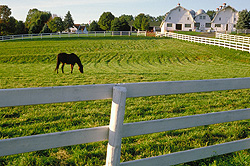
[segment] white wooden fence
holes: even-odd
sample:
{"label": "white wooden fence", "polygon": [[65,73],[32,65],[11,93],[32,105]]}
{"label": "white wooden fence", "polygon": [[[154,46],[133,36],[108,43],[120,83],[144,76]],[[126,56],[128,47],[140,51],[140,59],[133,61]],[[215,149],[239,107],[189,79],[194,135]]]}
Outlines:
{"label": "white wooden fence", "polygon": [[169,32],[167,32],[163,34],[161,33],[156,34],[156,36],[162,36],[174,38],[191,42],[193,42],[205,44],[217,46],[226,48],[233,49],[237,50],[246,51],[250,53],[250,45],[249,43],[235,42],[237,41],[223,40],[214,38],[210,38],[195,36],[181,34]]}
{"label": "white wooden fence", "polygon": [[0,36],[0,41],[13,40],[18,40],[31,39],[35,39],[39,38],[41,39],[48,38],[52,38],[71,37],[78,37],[101,36],[146,36],[146,31],[90,31],[87,33],[49,33],[31,34],[24,34],[16,35]]}
{"label": "white wooden fence", "polygon": [[216,38],[224,40],[228,40],[236,42],[244,43],[248,43],[249,45],[250,41],[250,37],[235,35],[226,34],[220,33],[217,32],[216,34]]}
{"label": "white wooden fence", "polygon": [[153,133],[193,127],[242,120],[250,119],[250,109],[235,110],[204,114],[180,117],[130,123],[123,124],[125,110],[126,98],[161,95],[179,94],[201,92],[206,92],[226,90],[246,89],[250,89],[250,78],[236,78],[232,79],[199,80],[185,81],[156,82],[148,83],[138,83],[116,84],[91,85],[56,87],[31,88],[11,89],[0,89],[0,107],[4,107],[26,105],[66,102],[107,99],[112,99],[110,126],[106,126],[68,131],[6,139],[0,140],[0,156],[3,156],[41,150],[60,147],[99,141],[109,140],[107,151],[106,165],[144,166],[161,165],[173,165],[196,160],[247,149],[250,149],[250,138],[206,147],[173,153],[160,156],[120,163],[121,145],[121,138]]}

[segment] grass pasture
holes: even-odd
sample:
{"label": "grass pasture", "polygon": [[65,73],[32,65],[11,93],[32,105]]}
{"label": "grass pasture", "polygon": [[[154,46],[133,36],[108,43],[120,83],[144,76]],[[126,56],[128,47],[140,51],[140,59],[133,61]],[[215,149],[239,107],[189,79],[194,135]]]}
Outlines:
{"label": "grass pasture", "polygon": [[[0,89],[17,88],[98,84],[144,82],[188,80],[250,77],[250,53],[211,46],[187,42],[174,39],[162,38],[116,36],[118,37],[99,37],[38,39],[21,41],[22,40],[0,42]],[[26,106],[0,108],[0,139],[62,131],[108,125],[110,116],[111,100],[94,101]],[[126,138],[123,138],[122,147],[121,162],[154,156],[232,141],[250,137],[249,120],[236,122],[212,125]],[[239,109],[250,108],[249,90],[236,90],[234,91],[226,91],[177,95],[145,97],[127,99],[125,118],[125,123],[182,116]],[[107,141],[102,142],[71,146],[9,156],[0,157],[0,165],[105,165]],[[238,152],[188,163],[182,165],[196,166],[211,165],[250,165],[250,150]],[[56,64],[56,55],[61,52],[74,53],[78,55],[82,61],[84,68],[84,74],[80,74],[76,65],[72,74],[70,74],[70,66],[65,66],[65,74],[54,72]]]}

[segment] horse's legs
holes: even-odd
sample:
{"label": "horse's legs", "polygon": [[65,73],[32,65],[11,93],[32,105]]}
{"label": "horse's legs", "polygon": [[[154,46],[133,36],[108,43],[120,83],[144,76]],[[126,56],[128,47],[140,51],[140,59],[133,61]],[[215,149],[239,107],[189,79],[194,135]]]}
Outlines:
{"label": "horse's legs", "polygon": [[72,75],[74,65],[71,64],[71,73]]}
{"label": "horse's legs", "polygon": [[63,71],[64,68],[64,65],[66,64],[62,63],[62,68],[61,66],[62,72],[63,73],[64,73],[64,69]]}

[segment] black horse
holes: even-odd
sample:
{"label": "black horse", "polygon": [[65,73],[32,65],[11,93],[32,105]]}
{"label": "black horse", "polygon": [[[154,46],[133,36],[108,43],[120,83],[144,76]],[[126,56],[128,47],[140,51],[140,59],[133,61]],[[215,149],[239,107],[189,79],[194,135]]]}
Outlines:
{"label": "black horse", "polygon": [[55,71],[57,71],[58,74],[58,71],[60,63],[62,63],[62,73],[64,73],[63,69],[65,64],[70,64],[71,66],[71,73],[73,72],[73,68],[75,64],[76,63],[77,63],[79,67],[79,70],[82,74],[83,72],[83,66],[78,56],[73,53],[69,54],[65,53],[59,53],[57,56],[57,63]]}

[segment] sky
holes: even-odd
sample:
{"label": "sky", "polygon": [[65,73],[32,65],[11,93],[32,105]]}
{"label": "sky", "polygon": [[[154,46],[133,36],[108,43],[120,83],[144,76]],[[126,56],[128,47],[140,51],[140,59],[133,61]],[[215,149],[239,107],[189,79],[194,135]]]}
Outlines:
{"label": "sky", "polygon": [[183,7],[189,10],[192,9],[196,11],[200,9],[206,10],[215,10],[224,3],[226,3],[234,8],[239,11],[246,9],[249,11],[250,9],[250,0],[175,0],[112,0],[0,0],[0,5],[6,5],[10,8],[12,13],[11,16],[18,20],[25,21],[27,15],[30,8],[31,9],[36,8],[41,11],[48,11],[52,14],[55,14],[64,19],[67,12],[70,11],[75,24],[90,23],[88,22],[94,20],[98,21],[103,12],[111,12],[116,18],[124,14],[136,16],[141,13],[148,14],[155,17],[166,14],[167,12],[176,7],[179,2]]}

